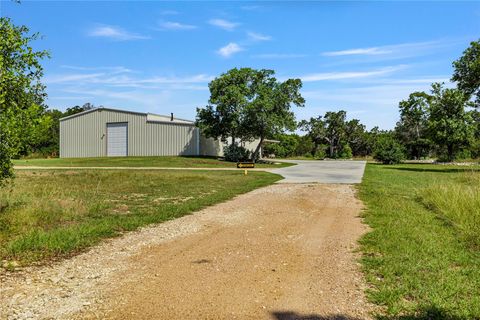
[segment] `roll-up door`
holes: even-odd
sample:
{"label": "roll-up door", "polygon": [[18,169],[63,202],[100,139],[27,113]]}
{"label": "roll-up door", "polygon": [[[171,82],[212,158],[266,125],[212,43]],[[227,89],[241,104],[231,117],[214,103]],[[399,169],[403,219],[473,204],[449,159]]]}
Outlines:
{"label": "roll-up door", "polygon": [[128,156],[128,123],[107,123],[107,156]]}

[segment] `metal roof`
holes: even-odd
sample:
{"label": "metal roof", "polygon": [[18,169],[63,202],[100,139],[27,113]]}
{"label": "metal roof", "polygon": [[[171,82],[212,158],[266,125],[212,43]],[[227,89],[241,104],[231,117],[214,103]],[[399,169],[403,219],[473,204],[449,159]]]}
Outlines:
{"label": "metal roof", "polygon": [[[146,116],[150,115],[155,116],[167,118],[170,118],[171,116],[155,114],[151,113],[146,113],[116,109],[112,108],[100,107],[84,111],[68,116],[58,119],[61,121],[67,120],[76,117],[84,115],[93,112],[101,111],[103,110],[115,112],[134,114]],[[185,124],[188,123],[194,124],[194,121],[178,118],[174,117],[173,119],[178,121]],[[154,120],[148,120],[151,121],[156,121]],[[157,121],[160,122],[165,122],[163,121]]]}

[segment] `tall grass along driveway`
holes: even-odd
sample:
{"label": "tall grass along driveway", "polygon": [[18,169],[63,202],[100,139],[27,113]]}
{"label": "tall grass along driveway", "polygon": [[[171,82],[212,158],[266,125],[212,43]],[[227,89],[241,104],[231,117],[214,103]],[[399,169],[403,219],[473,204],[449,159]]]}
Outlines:
{"label": "tall grass along driveway", "polygon": [[280,176],[264,172],[253,172],[246,176],[242,172],[228,171],[207,172],[203,171],[190,172],[176,171],[148,171],[41,170],[37,171],[18,171],[14,185],[0,191],[0,259],[7,268],[19,263],[23,264],[70,255],[97,243],[104,238],[116,236],[126,231],[133,230],[145,225],[176,218],[202,208],[231,198],[235,196],[272,183],[280,179]]}
{"label": "tall grass along driveway", "polygon": [[361,240],[363,255],[363,266],[370,284],[369,296],[373,302],[383,306],[383,314],[386,318],[419,319],[480,319],[480,167],[461,168],[448,166],[422,165],[408,165],[388,166],[368,164],[363,181],[359,188],[359,195],[368,208],[364,213],[365,221],[374,229]]}

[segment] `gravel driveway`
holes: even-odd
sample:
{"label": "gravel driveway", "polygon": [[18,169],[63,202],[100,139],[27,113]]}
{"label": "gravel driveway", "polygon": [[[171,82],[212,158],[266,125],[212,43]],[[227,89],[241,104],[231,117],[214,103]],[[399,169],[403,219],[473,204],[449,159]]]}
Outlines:
{"label": "gravel driveway", "polygon": [[358,216],[362,207],[352,186],[343,184],[275,184],[237,197],[227,202],[212,206],[194,214],[147,228],[107,241],[85,253],[44,267],[32,267],[15,274],[0,274],[0,319],[237,319],[368,319],[371,308],[365,299],[363,277],[359,270],[354,252],[357,240],[367,229]]}

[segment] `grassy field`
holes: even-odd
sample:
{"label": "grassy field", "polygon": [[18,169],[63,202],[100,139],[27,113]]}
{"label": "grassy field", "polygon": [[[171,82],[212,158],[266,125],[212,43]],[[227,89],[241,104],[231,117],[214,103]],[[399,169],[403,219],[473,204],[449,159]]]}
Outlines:
{"label": "grassy field", "polygon": [[[166,167],[197,168],[235,168],[237,163],[228,162],[209,157],[191,157],[169,156],[162,156],[160,157],[113,157],[91,158],[63,158],[41,159],[30,159],[14,160],[14,165],[19,166],[38,166],[53,167],[57,166],[80,167]],[[255,167],[262,168],[278,168],[293,165],[288,163],[257,163]]]}
{"label": "grassy field", "polygon": [[119,235],[126,231],[133,230],[146,225],[176,218],[213,204],[229,199],[237,195],[272,183],[280,179],[280,176],[264,172],[252,172],[244,177],[243,172],[231,171],[197,171],[193,172],[173,171],[106,171],[84,170],[33,170],[19,171],[13,186],[0,190],[0,258],[8,268],[12,262],[24,264],[72,255],[97,243],[102,239]]}
{"label": "grassy field", "polygon": [[386,319],[480,319],[480,166],[470,167],[423,165],[406,165],[388,166],[368,164],[363,181],[359,188],[359,195],[368,208],[364,213],[365,221],[373,228],[361,241],[363,254],[362,263],[370,285],[369,296],[373,302],[381,305]]}

